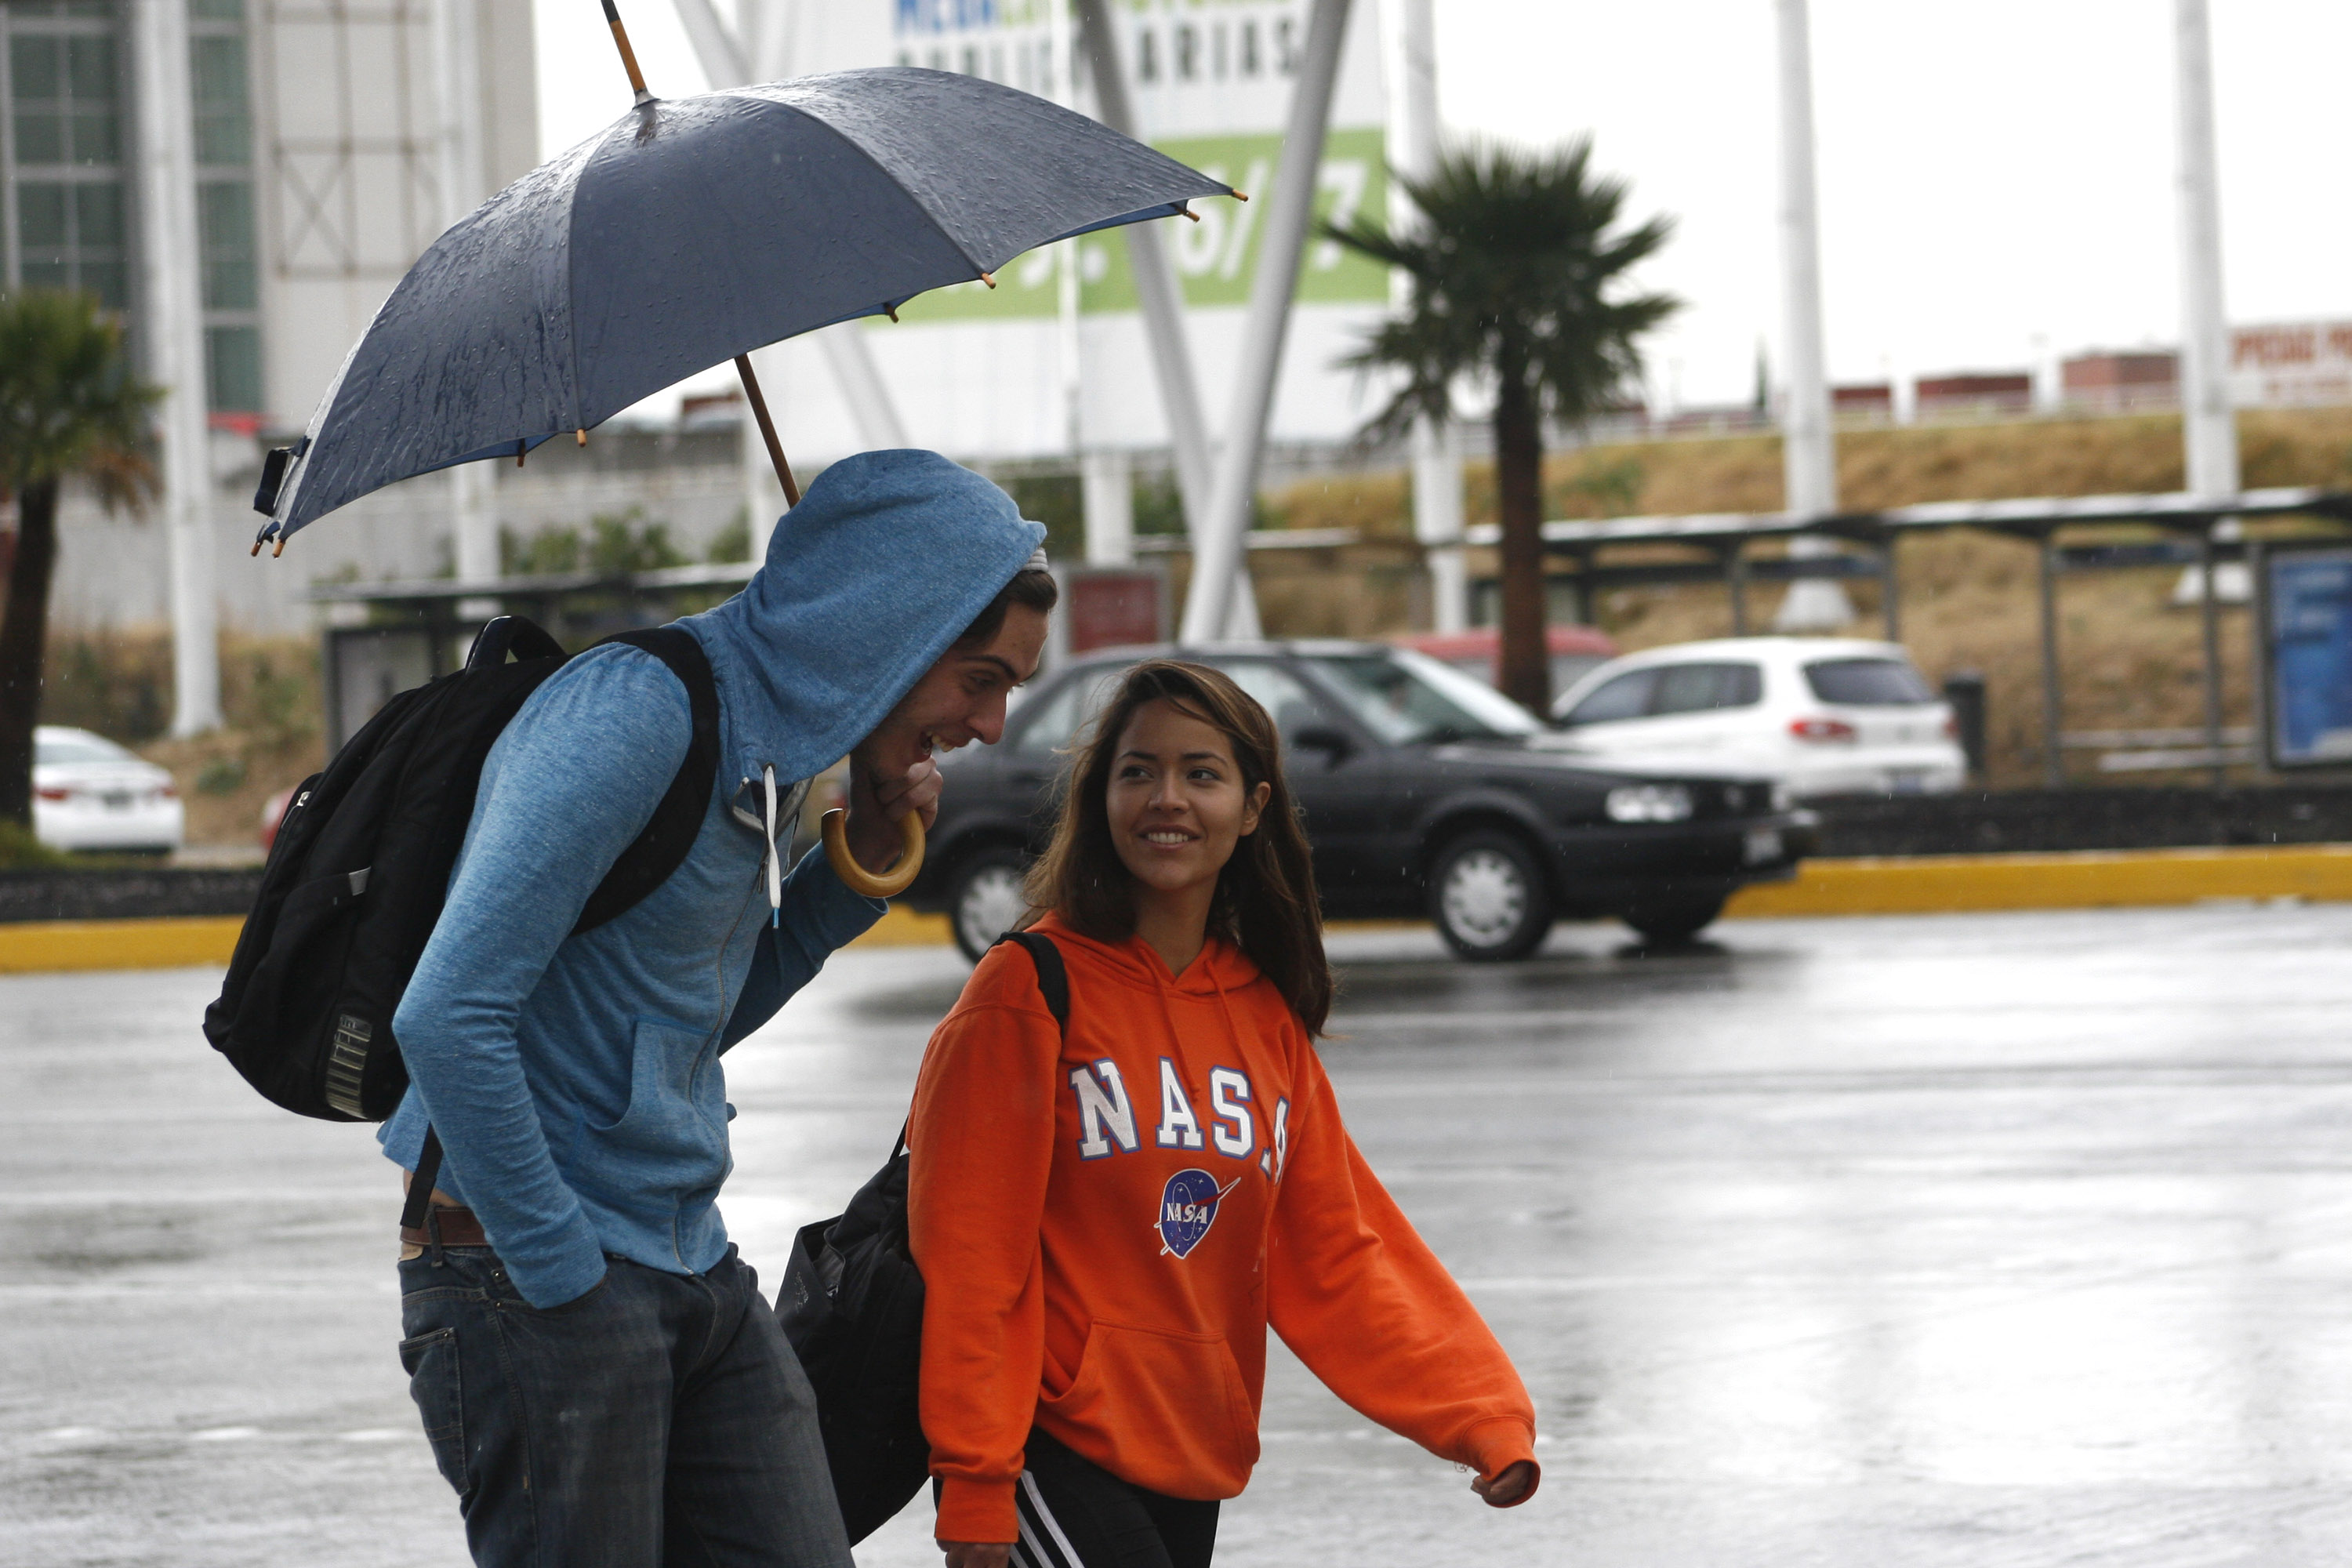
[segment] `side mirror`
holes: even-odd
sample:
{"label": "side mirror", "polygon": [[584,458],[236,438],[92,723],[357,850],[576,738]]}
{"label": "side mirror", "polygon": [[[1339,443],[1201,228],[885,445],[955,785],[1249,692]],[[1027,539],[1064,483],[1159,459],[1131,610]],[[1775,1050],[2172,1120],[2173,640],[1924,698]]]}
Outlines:
{"label": "side mirror", "polygon": [[1327,754],[1329,765],[1336,765],[1351,754],[1356,748],[1352,740],[1342,730],[1328,725],[1310,725],[1300,729],[1290,738],[1293,750],[1320,752]]}

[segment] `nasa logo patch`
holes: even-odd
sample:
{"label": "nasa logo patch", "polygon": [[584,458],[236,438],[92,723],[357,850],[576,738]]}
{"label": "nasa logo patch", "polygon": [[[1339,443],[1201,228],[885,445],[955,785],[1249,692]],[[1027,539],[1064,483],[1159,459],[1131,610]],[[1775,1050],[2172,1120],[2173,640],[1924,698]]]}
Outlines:
{"label": "nasa logo patch", "polygon": [[1213,1224],[1223,1197],[1232,1190],[1233,1183],[1221,1189],[1208,1172],[1188,1168],[1171,1176],[1164,1187],[1156,1225],[1166,1250],[1183,1259],[1197,1246]]}

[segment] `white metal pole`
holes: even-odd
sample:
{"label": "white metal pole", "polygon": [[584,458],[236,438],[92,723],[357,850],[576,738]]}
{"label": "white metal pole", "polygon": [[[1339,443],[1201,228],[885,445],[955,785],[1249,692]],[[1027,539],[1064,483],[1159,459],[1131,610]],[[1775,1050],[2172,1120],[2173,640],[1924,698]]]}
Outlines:
{"label": "white metal pole", "polygon": [[1213,640],[1226,628],[1234,577],[1242,560],[1300,260],[1312,213],[1349,5],[1349,0],[1314,0],[1267,216],[1239,359],[1235,393],[1204,528],[1196,532],[1192,581],[1182,622],[1181,639],[1191,644]]}
{"label": "white metal pole", "polygon": [[2206,0],[2177,0],[2179,178],[2179,210],[2182,296],[2182,403],[2188,489],[2205,496],[2235,494],[2242,486],[2234,416],[2229,401],[2208,10]]}
{"label": "white metal pole", "polygon": [[[1210,441],[1183,320],[1182,299],[1157,224],[1139,224],[1127,227],[1131,268],[1170,437],[1179,489],[1190,531],[1197,542],[1208,504],[1213,477]],[[1139,134],[1118,41],[1107,0],[1075,0],[1082,43],[1087,57],[1098,119],[1108,127],[1130,137]]]}
{"label": "white metal pole", "polygon": [[157,412],[164,529],[169,546],[174,667],[173,735],[187,737],[221,725],[212,493],[194,163],[194,132],[185,0],[135,0],[133,14],[140,165],[141,321],[151,377],[165,390]]}
{"label": "white metal pole", "polygon": [[[1084,378],[1080,345],[1080,287],[1078,241],[1072,239],[1055,245],[1056,321],[1056,355],[1060,384],[1065,441],[1073,458],[1081,457],[1083,443]],[[1050,0],[1048,79],[1041,84],[1050,100],[1063,108],[1076,110],[1076,75],[1069,0]]]}
{"label": "white metal pole", "polygon": [[1088,565],[1126,566],[1134,564],[1131,462],[1129,454],[1122,450],[1102,449],[1086,453],[1081,463],[1085,527],[1085,559]]}
{"label": "white metal pole", "polygon": [[[445,226],[454,226],[473,211],[485,195],[481,100],[479,16],[476,0],[436,0],[432,17],[441,120],[438,168]],[[460,583],[487,582],[501,575],[494,489],[494,464],[479,462],[458,465],[449,470],[456,574]]]}
{"label": "white metal pole", "polygon": [[[1468,626],[1467,580],[1463,548],[1462,459],[1458,433],[1423,418],[1414,423],[1411,440],[1415,536],[1423,548],[1430,589],[1433,629],[1456,633]],[[1389,0],[1391,102],[1390,162],[1396,175],[1423,180],[1435,171],[1439,138],[1433,0]],[[1391,184],[1390,227],[1400,233],[1417,219],[1415,210],[1399,184]],[[1411,283],[1400,273],[1393,281],[1391,304],[1402,310],[1411,303]]]}
{"label": "white metal pole", "polygon": [[[1801,517],[1829,514],[1837,507],[1830,391],[1825,372],[1818,243],[1807,0],[1776,0],[1780,79],[1781,199],[1780,211],[1788,383],[1780,421],[1784,439],[1784,509]],[[1845,626],[1853,616],[1843,588],[1832,580],[1791,583],[1774,623],[1782,631],[1819,630]],[[1826,540],[1802,535],[1791,541],[1790,554],[1801,557],[1836,554],[1835,545]]]}

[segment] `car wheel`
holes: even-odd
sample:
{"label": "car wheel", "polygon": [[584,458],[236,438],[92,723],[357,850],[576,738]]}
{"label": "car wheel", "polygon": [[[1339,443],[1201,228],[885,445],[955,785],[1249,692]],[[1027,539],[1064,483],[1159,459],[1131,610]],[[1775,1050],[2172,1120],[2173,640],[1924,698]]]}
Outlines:
{"label": "car wheel", "polygon": [[968,959],[975,963],[1003,932],[1011,929],[1029,908],[1022,890],[1027,858],[1010,847],[980,850],[957,868],[950,882],[946,904],[956,943]]}
{"label": "car wheel", "polygon": [[1667,898],[1627,910],[1622,917],[1626,923],[1650,942],[1659,945],[1675,945],[1689,942],[1720,915],[1728,896],[1721,893]]}
{"label": "car wheel", "polygon": [[1554,921],[1549,887],[1535,854],[1525,841],[1508,833],[1488,830],[1467,833],[1446,843],[1434,858],[1429,885],[1430,916],[1448,946],[1458,956],[1470,961],[1500,962],[1523,958],[1539,947]]}

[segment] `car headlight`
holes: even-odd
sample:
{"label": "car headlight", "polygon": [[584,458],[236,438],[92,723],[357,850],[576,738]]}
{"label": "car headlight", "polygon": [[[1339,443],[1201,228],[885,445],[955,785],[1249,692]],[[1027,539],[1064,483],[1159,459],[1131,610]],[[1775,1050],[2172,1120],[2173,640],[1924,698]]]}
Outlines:
{"label": "car headlight", "polygon": [[1620,786],[1610,791],[1604,803],[1610,819],[1624,823],[1684,821],[1692,816],[1694,804],[1690,791],[1683,785],[1649,784]]}

